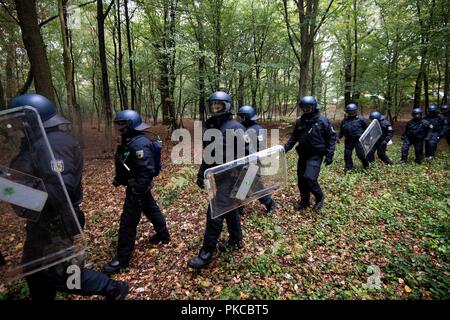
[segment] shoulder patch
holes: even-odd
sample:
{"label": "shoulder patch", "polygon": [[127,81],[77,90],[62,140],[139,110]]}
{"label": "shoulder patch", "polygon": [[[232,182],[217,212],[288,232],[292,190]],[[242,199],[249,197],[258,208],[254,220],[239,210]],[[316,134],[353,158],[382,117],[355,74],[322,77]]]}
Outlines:
{"label": "shoulder patch", "polygon": [[136,153],[136,158],[138,159],[142,159],[144,156],[144,150],[137,150]]}

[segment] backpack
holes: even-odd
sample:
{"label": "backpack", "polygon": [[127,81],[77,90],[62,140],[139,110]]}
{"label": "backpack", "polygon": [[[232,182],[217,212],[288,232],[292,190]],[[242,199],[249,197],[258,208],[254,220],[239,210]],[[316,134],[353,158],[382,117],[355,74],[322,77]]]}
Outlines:
{"label": "backpack", "polygon": [[156,135],[156,140],[150,139],[151,143],[153,146],[154,152],[153,152],[155,167],[155,176],[158,176],[162,170],[163,164],[161,155],[162,151],[162,143],[161,139],[159,135]]}

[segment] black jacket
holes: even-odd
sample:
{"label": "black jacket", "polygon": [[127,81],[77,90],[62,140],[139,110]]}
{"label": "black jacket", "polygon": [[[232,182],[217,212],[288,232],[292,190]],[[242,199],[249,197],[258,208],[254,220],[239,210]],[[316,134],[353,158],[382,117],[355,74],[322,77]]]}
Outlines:
{"label": "black jacket", "polygon": [[[80,204],[83,199],[82,177],[83,171],[83,155],[79,144],[72,136],[56,127],[47,129],[46,130],[47,137],[56,160],[62,160],[63,168],[61,175],[72,203],[75,206]],[[22,149],[11,163],[12,168],[41,178],[44,182],[50,198],[57,199],[60,195],[51,196],[51,189],[60,190],[60,183],[52,169],[50,155],[44,140],[41,136],[36,141],[32,141],[32,149]]]}
{"label": "black jacket", "polygon": [[334,155],[337,135],[329,119],[322,115],[316,114],[312,117],[308,117],[304,115],[297,119],[289,140],[284,147],[286,152],[287,152],[291,149],[298,143],[296,150],[298,154],[311,155],[322,155],[331,160]]}
{"label": "black jacket", "polygon": [[253,121],[245,121],[247,122],[241,123],[245,126],[246,130],[246,135],[248,139],[247,142],[249,142],[249,149],[251,153],[263,150],[267,148],[267,132],[264,132],[264,128],[262,126],[257,123]]}
{"label": "black jacket", "polygon": [[361,117],[357,116],[353,117],[346,117],[341,123],[338,138],[340,139],[345,136],[345,138],[351,140],[355,140],[359,139],[359,138],[366,129],[368,126],[367,121]]}
{"label": "black jacket", "polygon": [[445,120],[438,114],[439,115],[432,116],[428,116],[424,117],[424,119],[432,124],[432,131],[431,129],[432,134],[436,134],[439,136],[443,136],[445,132]]}
{"label": "black jacket", "polygon": [[151,186],[152,181],[155,175],[155,171],[154,154],[155,150],[151,141],[143,132],[134,132],[122,136],[122,143],[117,148],[115,156],[115,161],[116,175],[115,179],[119,184],[129,186],[137,193],[145,193]]}
{"label": "black jacket", "polygon": [[[205,123],[205,129],[218,129],[221,133],[221,137],[218,143],[223,147],[219,147],[222,151],[221,163],[207,163],[203,156],[202,162],[197,175],[198,179],[203,180],[204,178],[204,172],[208,169],[227,162],[231,160],[235,160],[242,156],[248,155],[248,144],[244,142],[245,127],[240,123],[229,118],[229,115],[224,117],[210,117]],[[203,142],[204,149],[205,148],[214,141],[204,141]],[[233,154],[227,154],[226,150],[233,150]],[[238,150],[239,146],[241,146],[244,145],[244,150]],[[234,149],[230,148],[231,144],[234,144]],[[229,133],[227,136],[227,131],[229,129]]]}
{"label": "black jacket", "polygon": [[390,122],[386,118],[382,117],[379,122],[382,130],[382,135],[379,140],[382,143],[387,144],[392,138],[394,134],[394,131],[392,126]]}
{"label": "black jacket", "polygon": [[429,134],[433,128],[432,124],[428,121],[424,119],[417,120],[413,119],[409,121],[408,121],[404,132],[402,136],[402,140],[407,139],[410,141],[422,141],[428,138]]}

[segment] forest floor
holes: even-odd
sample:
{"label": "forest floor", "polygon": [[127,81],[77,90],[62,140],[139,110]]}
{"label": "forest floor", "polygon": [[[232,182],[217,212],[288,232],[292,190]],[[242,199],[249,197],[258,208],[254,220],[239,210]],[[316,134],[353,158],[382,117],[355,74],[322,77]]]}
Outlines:
{"label": "forest floor", "polygon": [[[129,270],[113,277],[130,282],[131,288],[128,299],[450,299],[450,196],[450,151],[445,141],[441,141],[437,157],[432,161],[417,165],[413,163],[388,167],[378,161],[365,173],[355,156],[355,171],[344,175],[343,143],[338,144],[334,164],[322,168],[320,179],[325,195],[325,206],[320,213],[309,210],[298,212],[293,209],[293,203],[299,199],[296,175],[296,153],[292,150],[288,155],[288,186],[273,196],[279,207],[275,215],[268,215],[258,202],[247,206],[242,217],[245,248],[233,253],[217,254],[209,267],[201,271],[192,271],[187,266],[188,260],[199,251],[203,238],[207,202],[205,192],[197,187],[195,183],[198,165],[175,165],[170,163],[170,140],[165,128],[159,124],[154,130],[163,137],[164,168],[160,176],[155,179],[153,194],[165,215],[172,240],[169,244],[152,247],[147,240],[155,231],[144,216],[139,224],[135,250]],[[111,184],[114,174],[113,155],[101,153],[101,135],[94,129],[86,128],[86,138],[83,209],[86,215],[87,259],[89,266],[98,270],[115,255],[119,222],[124,196],[124,188],[115,189]],[[19,299],[29,297],[26,285],[22,281],[0,291],[0,298]],[[372,265],[380,267],[380,289],[369,289],[366,284],[371,274],[367,268]],[[401,142],[398,134],[387,152],[395,163],[399,162]],[[290,129],[290,123],[272,124],[268,127],[282,127],[281,143],[286,142]],[[83,299],[72,295],[59,295],[59,299]],[[401,133],[404,123],[395,124],[396,133]],[[228,238],[225,226],[221,239]],[[188,123],[186,127],[192,129],[192,124]]]}

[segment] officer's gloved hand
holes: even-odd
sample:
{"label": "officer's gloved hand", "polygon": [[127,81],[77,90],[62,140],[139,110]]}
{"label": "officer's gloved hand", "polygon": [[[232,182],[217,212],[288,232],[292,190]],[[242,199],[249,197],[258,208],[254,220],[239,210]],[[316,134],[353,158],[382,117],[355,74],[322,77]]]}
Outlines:
{"label": "officer's gloved hand", "polygon": [[198,178],[197,176],[197,180],[196,182],[199,187],[199,188],[204,189],[205,187],[204,183],[204,179],[203,178],[199,176]]}
{"label": "officer's gloved hand", "polygon": [[332,158],[325,158],[324,162],[326,166],[328,166],[332,164],[333,160]]}
{"label": "officer's gloved hand", "polygon": [[382,141],[381,145],[382,144],[383,145],[387,145],[387,141]]}
{"label": "officer's gloved hand", "polygon": [[112,182],[112,185],[117,188],[118,187],[121,185],[119,181],[115,178],[114,178]]}

